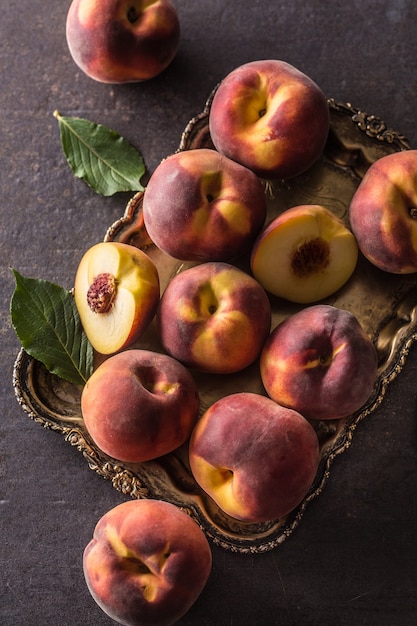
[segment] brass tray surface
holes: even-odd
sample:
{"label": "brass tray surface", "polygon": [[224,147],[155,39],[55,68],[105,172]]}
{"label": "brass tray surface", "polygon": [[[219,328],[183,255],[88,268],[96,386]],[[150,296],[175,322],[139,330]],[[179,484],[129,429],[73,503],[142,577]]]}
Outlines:
{"label": "brass tray surface", "polygon": [[[382,402],[388,385],[402,370],[410,347],[417,335],[416,307],[417,301],[417,275],[399,276],[383,273],[360,256],[356,270],[347,284],[325,302],[352,311],[376,344],[379,360],[378,376],[371,398],[358,412],[342,420],[314,423],[320,442],[320,464],[315,480],[307,496],[295,510],[285,518],[261,524],[242,523],[224,514],[211,499],[198,488],[189,469],[186,443],[177,451],[157,460],[135,465],[119,462],[102,453],[91,440],[84,426],[80,409],[80,389],[48,373],[44,367],[21,350],[15,362],[13,382],[17,400],[30,418],[47,428],[58,432],[85,457],[89,467],[111,483],[115,489],[133,498],[155,498],[167,500],[186,510],[197,522],[214,543],[226,549],[241,553],[260,553],[276,548],[297,528],[309,503],[321,493],[329,477],[332,462],[349,446],[358,423],[376,409]],[[319,161],[303,175],[289,181],[265,183],[268,205],[268,221],[290,206],[312,203],[323,204],[346,221],[350,200],[363,175],[371,163],[388,153],[411,148],[404,136],[388,128],[380,118],[365,113],[351,106],[328,99],[332,125],[326,147]],[[135,195],[127,205],[124,215],[107,230],[104,239],[108,241],[123,241],[143,248],[155,262],[159,270],[162,291],[173,276],[188,266],[160,252],[148,238],[141,220],[142,192]],[[201,413],[217,399],[232,392],[245,390],[264,394],[257,362],[242,372],[226,376],[195,374],[201,396]],[[190,121],[184,131],[177,151],[212,146],[208,126],[208,118],[214,90],[207,101],[203,112]],[[278,299],[271,299],[273,311],[273,327],[301,307]],[[136,347],[161,351],[154,324],[149,328]],[[243,259],[240,265],[247,268],[247,260]]]}

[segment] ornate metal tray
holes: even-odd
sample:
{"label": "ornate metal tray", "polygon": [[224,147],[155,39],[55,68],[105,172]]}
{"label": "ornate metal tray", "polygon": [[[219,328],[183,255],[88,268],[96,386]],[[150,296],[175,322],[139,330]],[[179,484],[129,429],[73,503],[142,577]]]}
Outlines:
{"label": "ornate metal tray", "polygon": [[[32,419],[47,428],[61,433],[69,443],[82,453],[90,468],[112,483],[116,489],[134,498],[162,498],[184,508],[200,525],[212,541],[226,549],[242,553],[262,552],[273,549],[290,536],[301,520],[308,503],[319,495],[327,482],[334,459],[350,445],[356,426],[382,402],[387,386],[402,370],[411,344],[417,337],[416,305],[417,301],[417,275],[395,276],[382,273],[360,257],[356,271],[348,284],[326,302],[353,312],[375,342],[379,357],[378,377],[371,398],[360,411],[343,420],[314,424],[320,440],[321,452],[319,468],[310,493],[288,517],[261,524],[242,523],[227,516],[198,488],[189,470],[186,445],[174,453],[154,461],[136,465],[121,463],[105,455],[94,445],[85,429],[80,411],[80,389],[48,373],[43,366],[21,350],[16,359],[13,382],[17,399],[24,410]],[[387,128],[380,118],[365,113],[348,104],[340,104],[329,98],[331,129],[326,147],[320,160],[305,174],[285,183],[278,181],[264,185],[268,201],[268,220],[281,211],[296,204],[321,203],[346,220],[350,200],[362,176],[372,162],[390,152],[411,149],[404,136]],[[186,266],[160,252],[148,238],[141,220],[142,193],[138,193],[129,202],[123,216],[107,230],[105,240],[124,241],[145,249],[157,264],[163,290],[171,277]],[[202,411],[218,398],[234,391],[247,390],[264,393],[258,370],[258,363],[241,373],[227,376],[196,375],[200,393]],[[212,146],[208,128],[208,118],[213,92],[210,96],[203,111],[189,122],[182,135],[178,150]],[[277,299],[273,301],[273,326],[300,307]],[[152,325],[137,347],[160,350],[155,329]]]}

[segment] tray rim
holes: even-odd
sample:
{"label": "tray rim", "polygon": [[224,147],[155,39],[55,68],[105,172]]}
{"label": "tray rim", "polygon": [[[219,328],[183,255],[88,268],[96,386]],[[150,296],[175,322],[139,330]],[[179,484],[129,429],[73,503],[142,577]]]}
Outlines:
{"label": "tray rim", "polygon": [[[379,381],[374,393],[366,405],[352,417],[341,435],[330,451],[321,461],[322,466],[309,492],[300,504],[287,517],[282,527],[272,532],[270,538],[267,532],[265,539],[252,539],[244,537],[228,537],[220,532],[202,513],[195,504],[175,503],[192,517],[213,543],[229,551],[244,554],[254,554],[267,552],[274,549],[285,541],[298,527],[309,503],[321,494],[330,477],[331,468],[336,458],[351,446],[354,434],[359,423],[376,410],[382,403],[389,385],[402,371],[413,343],[417,341],[417,328],[403,342],[395,364]],[[22,348],[18,352],[13,369],[13,386],[18,403],[31,420],[49,430],[59,433],[64,436],[64,440],[77,449],[85,459],[90,469],[112,484],[114,489],[131,498],[160,498],[156,492],[152,493],[136,471],[132,471],[127,465],[109,457],[97,449],[77,422],[72,424],[70,419],[60,418],[56,421],[36,410],[25,398],[24,386],[22,382],[22,375],[28,375],[31,365],[36,363],[43,367]]]}
{"label": "tray rim", "polygon": [[[284,524],[275,532],[258,541],[247,537],[238,538],[225,536],[212,524],[194,504],[176,504],[190,514],[213,542],[225,549],[243,554],[264,552],[274,549],[292,534],[299,524],[309,503],[321,493],[330,476],[330,469],[335,459],[351,445],[354,432],[361,421],[380,406],[385,396],[388,386],[401,372],[405,364],[411,345],[417,340],[417,329],[408,329],[398,349],[393,365],[379,377],[375,390],[368,402],[355,414],[351,417],[342,434],[336,441],[332,449],[322,460],[322,466],[308,494],[300,504],[285,520]],[[87,461],[89,468],[111,482],[115,489],[134,498],[158,497],[158,494],[151,494],[148,486],[143,483],[137,473],[132,471],[122,463],[110,458],[98,451],[80,427],[64,419],[58,418],[56,422],[48,416],[38,412],[26,399],[22,380],[35,360],[21,348],[16,358],[13,370],[13,386],[18,403],[31,419],[47,428],[63,434],[66,441],[79,450]],[[395,151],[412,149],[405,136],[391,129],[377,115],[370,115],[354,107],[349,103],[341,103],[329,97],[328,102],[330,109],[349,116],[354,124],[372,140],[392,145]],[[192,118],[187,124],[183,132],[176,152],[187,149],[187,144],[195,130],[206,121],[217,85],[209,95],[202,112]],[[142,191],[134,195],[129,201],[122,216],[114,222],[106,231],[103,241],[110,241],[116,236],[117,232],[129,223],[144,192]]]}

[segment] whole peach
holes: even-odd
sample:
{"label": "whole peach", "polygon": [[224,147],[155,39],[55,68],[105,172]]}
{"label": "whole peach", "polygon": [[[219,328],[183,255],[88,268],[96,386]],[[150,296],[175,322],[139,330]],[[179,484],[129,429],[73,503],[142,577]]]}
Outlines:
{"label": "whole peach", "polygon": [[271,317],[271,306],[265,291],[254,278],[238,268],[226,263],[209,262],[191,267],[173,277],[162,296],[156,318],[162,345],[169,354],[189,367],[205,372],[224,374],[240,371],[255,361],[270,331]]}
{"label": "whole peach", "polygon": [[66,35],[68,47],[74,61],[86,75],[97,81],[105,83],[121,83],[143,81],[154,77],[163,71],[172,61],[179,47],[180,26],[177,12],[170,0],[148,0],[144,2],[140,0],[73,0],[68,11],[66,23]]}
{"label": "whole peach", "polygon": [[189,454],[190,465],[195,479],[204,491],[211,496],[221,509],[234,518],[250,522],[261,522],[283,517],[292,511],[308,493],[317,472],[319,453],[318,438],[311,424],[297,412],[281,406],[265,396],[247,392],[239,392],[224,397],[213,404],[205,413],[194,428],[190,441]]}
{"label": "whole peach", "polygon": [[361,408],[370,396],[375,384],[377,369],[377,355],[375,346],[352,313],[330,305],[316,304],[305,308],[287,318],[274,329],[265,343],[260,360],[261,377],[268,395],[277,402],[298,411],[307,418],[325,420],[346,417]]}
{"label": "whole peach", "polygon": [[199,396],[195,381],[189,371],[179,362],[167,355],[146,350],[126,350],[110,357],[98,366],[86,383],[81,395],[81,409],[85,425],[92,439],[102,451],[120,461],[139,463],[167,454],[182,445],[189,436],[197,418],[199,407]]}
{"label": "whole peach", "polygon": [[229,261],[248,251],[264,223],[266,215],[266,198],[261,182],[253,172],[213,150],[207,149],[194,149],[173,154],[160,163],[150,178],[143,200],[143,217],[147,232],[158,247],[168,254],[178,259],[192,261]]}
{"label": "whole peach", "polygon": [[209,125],[211,137],[216,149],[267,179],[284,179],[291,178],[307,170],[321,155],[327,139],[330,123],[328,103],[322,91],[313,80],[291,65],[281,60],[267,59],[246,63],[236,68],[223,79],[214,95],[209,116]]}
{"label": "whole peach", "polygon": [[186,513],[172,504],[158,500],[132,500],[118,505],[103,515],[96,525],[93,538],[85,548],[83,558],[84,575],[89,591],[96,602],[109,617],[126,626],[169,626],[179,620],[195,602],[205,586],[211,572],[212,560],[211,550],[203,531]]}
{"label": "whole peach", "polygon": [[349,210],[350,223],[362,254],[374,265],[384,271],[396,274],[405,274],[417,272],[417,149],[389,154],[374,162],[367,171],[352,198]]}

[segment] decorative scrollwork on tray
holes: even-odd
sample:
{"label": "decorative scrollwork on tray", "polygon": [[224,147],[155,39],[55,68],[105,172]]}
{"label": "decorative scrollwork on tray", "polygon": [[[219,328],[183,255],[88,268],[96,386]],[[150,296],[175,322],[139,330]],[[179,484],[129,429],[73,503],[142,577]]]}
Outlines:
{"label": "decorative scrollwork on tray", "polygon": [[379,117],[375,115],[367,113],[354,107],[349,103],[344,103],[336,102],[333,98],[328,99],[329,107],[336,111],[343,111],[349,114],[352,120],[358,127],[362,131],[368,136],[373,139],[390,144],[397,144],[400,149],[410,149],[410,144],[405,136],[392,129],[388,128],[385,122]]}
{"label": "decorative scrollwork on tray", "polygon": [[95,447],[88,442],[84,434],[80,428],[64,428],[63,433],[66,440],[81,452],[87,461],[90,468],[105,479],[110,481],[115,489],[134,498],[145,498],[149,497],[149,489],[143,485],[138,476],[132,471],[118,464],[108,460],[104,460]]}
{"label": "decorative scrollwork on tray", "polygon": [[[330,303],[355,312],[366,330],[375,342],[380,360],[379,372],[373,395],[360,411],[345,420],[315,424],[322,450],[319,471],[308,495],[287,518],[260,525],[242,525],[238,520],[228,519],[196,486],[181,453],[169,455],[150,464],[128,465],[103,455],[90,439],[82,421],[79,389],[73,389],[58,381],[21,349],[16,360],[13,375],[13,384],[18,402],[31,419],[46,428],[62,434],[67,442],[82,454],[91,470],[110,482],[116,490],[131,498],[162,498],[174,503],[191,515],[213,543],[227,550],[244,554],[254,554],[272,550],[284,542],[300,524],[308,504],[322,492],[330,476],[330,470],[335,458],[350,446],[358,424],[382,404],[388,386],[402,370],[411,346],[417,339],[417,277],[380,276],[375,268],[360,266],[349,286],[334,296]],[[351,105],[328,99],[332,122],[332,132],[325,153],[314,170],[286,184],[274,180],[266,192],[273,211],[279,211],[289,202],[322,200],[329,203],[334,212],[345,218],[351,195],[370,163],[385,153],[411,149],[404,135],[392,130],[377,116],[367,114]],[[107,229],[105,240],[123,241],[147,250],[151,255],[154,247],[144,228],[141,208],[144,192],[140,192],[130,200],[122,217]],[[204,110],[188,123],[182,135],[178,150],[188,150],[198,147],[212,147],[208,125],[208,117],[215,88],[207,100]],[[202,408],[207,408],[213,400],[210,384],[201,398]],[[281,302],[279,311],[275,311],[275,323],[293,311]],[[163,269],[166,276],[171,278],[179,268],[168,263]],[[239,383],[246,385],[247,377]]]}

